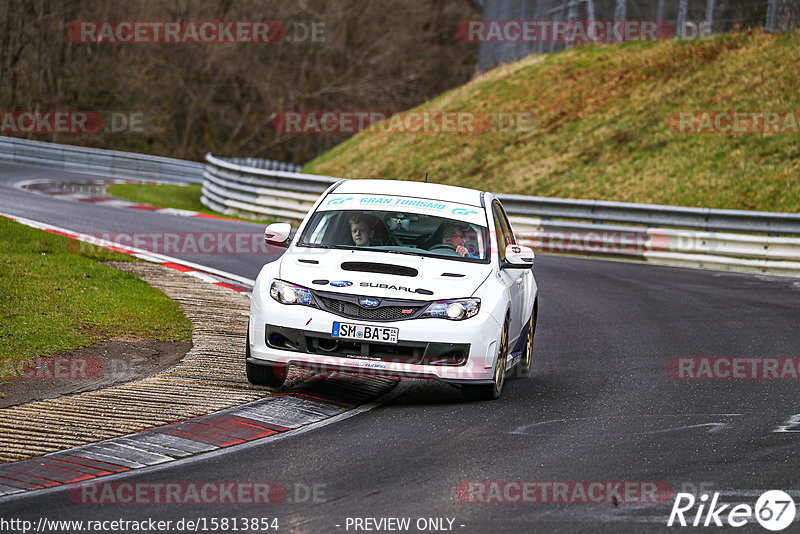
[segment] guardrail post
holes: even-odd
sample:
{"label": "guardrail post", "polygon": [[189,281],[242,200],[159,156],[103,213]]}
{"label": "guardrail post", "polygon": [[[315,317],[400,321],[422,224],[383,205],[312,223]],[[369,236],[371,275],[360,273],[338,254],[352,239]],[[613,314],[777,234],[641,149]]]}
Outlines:
{"label": "guardrail post", "polygon": [[[626,22],[626,11],[627,5],[626,0],[617,0],[615,8],[614,17],[614,27],[617,28],[619,22]],[[616,42],[616,37],[613,41]],[[622,33],[625,34],[624,30]]]}
{"label": "guardrail post", "polygon": [[714,10],[714,6],[715,0],[707,0],[706,11],[706,15],[705,19],[706,25],[703,32],[704,35],[712,33],[713,25]]}
{"label": "guardrail post", "polygon": [[766,31],[777,31],[778,7],[778,0],[769,0],[766,19]]}
{"label": "guardrail post", "polygon": [[623,21],[623,23],[626,19],[626,0],[617,0],[615,9],[614,18],[614,22]]}
{"label": "guardrail post", "polygon": [[[565,17],[565,12],[567,8],[567,0],[563,1],[558,9],[557,14],[556,20],[562,21]],[[551,39],[549,49],[550,53],[554,52],[557,44],[555,39]],[[566,42],[565,47],[566,49]]]}
{"label": "guardrail post", "polygon": [[678,13],[677,28],[677,37],[681,38],[685,36],[686,28],[688,5],[688,0],[680,0]]}
{"label": "guardrail post", "polygon": [[[534,19],[539,22],[543,22],[544,6],[543,7],[544,1],[542,0],[536,0],[536,5]],[[538,54],[542,54],[544,50],[544,44],[543,39],[538,39],[536,44],[537,52]]]}
{"label": "guardrail post", "polygon": [[[568,3],[568,14],[567,19],[571,28],[574,23],[577,17],[577,12],[578,0],[570,0]],[[574,42],[575,41],[571,40],[566,43],[566,47],[570,48],[574,46]],[[569,32],[573,35],[574,35],[574,32]]]}
{"label": "guardrail post", "polygon": [[590,22],[595,20],[596,18],[595,13],[594,4],[593,0],[583,0],[586,2],[587,6],[587,18]]}

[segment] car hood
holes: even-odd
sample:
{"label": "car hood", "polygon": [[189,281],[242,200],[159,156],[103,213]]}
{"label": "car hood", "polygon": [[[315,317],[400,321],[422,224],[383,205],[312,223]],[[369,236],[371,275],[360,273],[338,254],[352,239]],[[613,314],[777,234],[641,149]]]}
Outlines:
{"label": "car hood", "polygon": [[342,294],[429,301],[469,297],[475,292],[491,272],[491,265],[428,257],[376,252],[350,251],[323,249],[311,249],[307,252],[288,252],[282,256],[278,275],[280,279],[315,290]]}

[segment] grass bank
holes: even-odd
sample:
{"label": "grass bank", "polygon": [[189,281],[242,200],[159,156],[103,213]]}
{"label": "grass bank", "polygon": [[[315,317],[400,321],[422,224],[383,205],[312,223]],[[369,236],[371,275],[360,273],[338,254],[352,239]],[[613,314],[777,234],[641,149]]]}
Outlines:
{"label": "grass bank", "polygon": [[529,113],[535,126],[525,131],[513,130],[500,133],[427,134],[363,132],[305,165],[304,172],[356,178],[385,178],[422,179],[426,172],[436,182],[518,194],[724,208],[800,212],[800,133],[791,127],[786,133],[682,133],[674,127],[677,112],[793,112],[800,118],[800,33],[751,32],[718,36],[708,40],[684,40],[575,48],[561,53],[532,57],[491,71],[420,106],[417,110]]}
{"label": "grass bank", "polygon": [[203,205],[200,200],[202,187],[200,184],[184,185],[160,184],[156,185],[150,184],[112,184],[106,190],[109,194],[130,201],[161,207],[188,210],[250,222],[265,223],[268,219],[258,220],[238,217],[233,215],[227,215],[212,210]]}
{"label": "grass bank", "polygon": [[127,256],[107,251],[83,250],[78,242],[0,218],[0,369],[0,379],[12,377],[22,361],[85,347],[102,340],[124,335],[171,341],[191,341],[192,326],[176,303],[132,274],[121,272],[98,263],[105,260],[124,261],[131,259]]}

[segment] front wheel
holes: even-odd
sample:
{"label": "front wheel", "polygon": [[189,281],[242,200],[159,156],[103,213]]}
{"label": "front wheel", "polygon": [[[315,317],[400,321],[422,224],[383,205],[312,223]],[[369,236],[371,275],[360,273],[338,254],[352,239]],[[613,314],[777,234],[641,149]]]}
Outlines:
{"label": "front wheel", "polygon": [[532,359],[533,355],[533,342],[537,320],[538,302],[535,301],[533,310],[527,326],[528,331],[527,333],[525,346],[519,364],[519,375],[522,377],[529,377],[531,372]]}
{"label": "front wheel", "polygon": [[266,386],[276,388],[280,388],[285,383],[286,377],[286,366],[282,365],[264,365],[254,364],[250,362],[246,362],[246,372],[248,381],[253,385]]}
{"label": "front wheel", "polygon": [[287,369],[285,365],[264,365],[252,363],[249,360],[251,356],[249,341],[249,325],[248,327],[246,342],[246,375],[249,382],[254,385],[265,386],[277,388],[281,387],[285,382],[287,373]]}
{"label": "front wheel", "polygon": [[467,384],[462,387],[463,394],[470,400],[494,400],[500,397],[505,382],[508,348],[508,340],[509,320],[507,319],[504,324],[501,335],[501,339],[494,371],[492,384],[487,384],[471,385]]}

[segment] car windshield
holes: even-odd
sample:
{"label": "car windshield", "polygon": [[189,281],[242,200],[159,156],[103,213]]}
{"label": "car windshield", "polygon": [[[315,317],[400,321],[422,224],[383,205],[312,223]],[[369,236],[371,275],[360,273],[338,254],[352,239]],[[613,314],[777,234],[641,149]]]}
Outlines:
{"label": "car windshield", "polygon": [[486,226],[438,216],[423,214],[392,211],[368,210],[333,210],[316,212],[307,225],[298,243],[301,246],[350,249],[432,256],[464,261],[488,262],[488,231]]}

